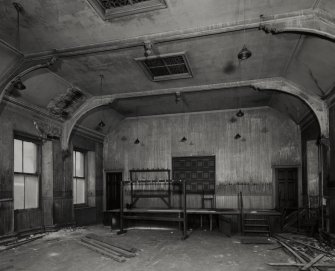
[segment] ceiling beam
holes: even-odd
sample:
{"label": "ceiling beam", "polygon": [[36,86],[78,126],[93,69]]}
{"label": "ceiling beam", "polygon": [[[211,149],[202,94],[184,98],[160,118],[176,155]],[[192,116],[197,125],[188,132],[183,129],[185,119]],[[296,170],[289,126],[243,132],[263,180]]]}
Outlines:
{"label": "ceiling beam", "polygon": [[300,12],[302,13],[297,16],[293,16],[285,18],[274,20],[270,18],[270,20],[265,17],[262,18],[265,19],[261,22],[260,27],[262,29],[266,32],[270,32],[275,34],[279,33],[288,32],[292,32],[307,33],[316,35],[321,36],[328,39],[335,40],[335,20],[334,16],[324,10],[318,9]]}
{"label": "ceiling beam", "polygon": [[230,32],[241,31],[245,29],[263,29],[267,31],[275,32],[276,29],[280,32],[290,31],[289,26],[295,23],[297,26],[299,22],[303,23],[303,26],[299,28],[298,26],[294,27],[294,31],[305,32],[310,31],[314,33],[316,30],[312,26],[304,25],[308,23],[314,18],[318,18],[320,22],[320,25],[324,26],[324,30],[318,31],[323,35],[334,38],[335,30],[335,25],[331,25],[326,22],[322,24],[323,20],[333,21],[330,15],[318,9],[314,10],[309,9],[282,14],[278,14],[269,16],[263,15],[259,18],[224,23],[187,29],[165,32],[119,40],[103,43],[69,48],[55,49],[38,53],[26,54],[25,59],[42,59],[54,56],[63,57],[73,57],[112,51],[117,50],[143,46],[146,42],[150,41],[151,43],[156,44],[174,41],[196,38],[205,36],[222,34]]}
{"label": "ceiling beam", "polygon": [[244,87],[252,87],[256,90],[262,91],[263,90],[275,90],[293,95],[301,99],[309,106],[316,116],[319,122],[322,136],[328,137],[329,131],[328,108],[325,102],[321,100],[315,95],[308,94],[299,87],[290,81],[281,77],[276,78],[272,78],[242,81],[205,85],[175,88],[138,92],[114,94],[103,96],[95,96],[85,101],[85,102],[73,115],[70,119],[64,122],[61,141],[63,150],[66,151],[69,146],[69,142],[72,131],[78,121],[92,110],[99,107],[110,104],[117,99],[151,96],[155,95],[174,94],[178,92],[183,93],[190,92],[225,89]]}

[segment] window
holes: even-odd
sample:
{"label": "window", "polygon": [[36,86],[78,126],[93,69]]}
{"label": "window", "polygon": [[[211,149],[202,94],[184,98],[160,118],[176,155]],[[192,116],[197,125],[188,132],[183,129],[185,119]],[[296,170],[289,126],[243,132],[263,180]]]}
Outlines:
{"label": "window", "polygon": [[153,81],[159,81],[177,79],[188,78],[193,77],[185,55],[183,52],[178,54],[174,54],[155,56],[151,56],[144,58],[140,58],[136,59]]}
{"label": "window", "polygon": [[35,143],[18,139],[14,139],[14,209],[21,209],[38,208],[39,204],[39,179],[37,158],[38,156],[38,147]]}
{"label": "window", "polygon": [[73,154],[73,200],[74,204],[84,204],[86,200],[85,201],[86,195],[86,191],[85,170],[85,153],[78,151],[74,151]]}
{"label": "window", "polygon": [[87,0],[91,5],[98,13],[104,20],[109,20],[111,19],[139,13],[144,12],[165,8],[167,7],[165,0]]}

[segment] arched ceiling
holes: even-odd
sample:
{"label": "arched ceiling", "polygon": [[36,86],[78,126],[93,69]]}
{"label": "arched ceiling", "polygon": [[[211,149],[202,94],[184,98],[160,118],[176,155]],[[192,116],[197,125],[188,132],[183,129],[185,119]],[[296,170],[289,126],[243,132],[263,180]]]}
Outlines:
{"label": "arched ceiling", "polygon": [[[8,89],[8,95],[23,102],[50,112],[62,121],[71,118],[72,114],[91,96],[152,92],[165,89],[186,88],[191,86],[216,84],[278,77],[287,79],[297,85],[309,96],[321,99],[331,99],[335,90],[335,63],[333,59],[335,55],[335,42],[331,39],[304,32],[284,32],[276,34],[267,33],[258,27],[263,18],[273,17],[271,22],[275,25],[277,21],[289,25],[290,19],[309,14],[315,10],[321,10],[327,14],[327,24],[333,31],[335,27],[335,5],[332,0],[205,0],[166,0],[167,8],[105,21],[99,16],[87,0],[60,1],[44,0],[17,0],[23,7],[24,11],[20,16],[20,36],[18,40],[16,11],[10,0],[3,0],[0,9],[0,85],[2,89],[14,76],[28,67],[48,61],[52,55],[59,56],[56,64],[49,67],[36,70],[22,77],[27,89],[21,92]],[[312,115],[311,110],[300,100],[291,96],[274,92],[256,92],[250,88],[228,89],[184,94],[192,106],[185,109],[190,111],[215,110],[243,107],[271,106],[301,124],[307,115]],[[150,40],[153,44],[153,53],[157,55],[182,52],[186,54],[192,73],[192,78],[154,82],[145,74],[135,59],[144,56],[144,40]],[[118,102],[103,110],[105,121],[108,125],[102,132],[106,131],[124,117],[131,116],[136,108],[142,108],[143,114],[150,115],[178,112],[173,100],[173,95],[158,97],[154,95],[146,98],[134,98]],[[94,111],[79,123],[93,130],[102,117],[99,112]],[[252,58],[239,62],[237,55],[244,43],[252,52]],[[102,88],[100,86],[100,74],[104,76]]]}

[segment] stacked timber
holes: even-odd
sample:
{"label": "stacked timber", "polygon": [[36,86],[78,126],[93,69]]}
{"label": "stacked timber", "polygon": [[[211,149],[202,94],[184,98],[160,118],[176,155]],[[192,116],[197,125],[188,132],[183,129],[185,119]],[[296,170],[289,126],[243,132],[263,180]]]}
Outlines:
{"label": "stacked timber", "polygon": [[304,236],[293,235],[287,234],[279,234],[274,237],[278,240],[277,241],[288,253],[288,254],[296,259],[296,263],[269,263],[270,266],[283,267],[297,267],[301,270],[309,270],[313,271],[322,270],[327,270],[329,269],[334,270],[335,266],[335,254],[332,248],[328,247],[314,239]]}
{"label": "stacked timber", "polygon": [[120,244],[116,242],[110,238],[96,235],[97,234],[89,234],[82,238],[81,239],[81,244],[86,247],[94,251],[112,259],[119,262],[125,262],[127,258],[131,258],[136,256],[137,249],[128,246],[124,244]]}

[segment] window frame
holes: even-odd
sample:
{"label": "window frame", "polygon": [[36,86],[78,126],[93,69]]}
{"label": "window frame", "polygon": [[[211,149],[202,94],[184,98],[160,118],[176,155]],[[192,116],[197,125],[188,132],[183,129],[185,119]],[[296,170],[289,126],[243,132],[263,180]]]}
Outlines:
{"label": "window frame", "polygon": [[[41,148],[42,142],[38,139],[31,135],[19,132],[14,132],[13,141],[13,175],[13,181],[12,185],[13,193],[12,191],[13,202],[13,206],[14,212],[24,212],[30,210],[34,210],[41,209],[41,194],[42,190],[41,175],[41,163],[42,165],[41,156]],[[24,208],[15,209],[14,206],[15,195],[14,188],[14,182],[15,175],[22,176],[33,176],[37,177],[38,185],[38,190],[37,197],[38,195],[37,203],[37,207],[29,208],[25,208],[26,203],[24,198]],[[14,150],[14,140],[19,140],[23,142],[27,142],[35,144],[37,149],[36,150],[36,172],[34,173],[16,172],[14,166],[15,155]],[[25,182],[25,178],[24,181],[24,186],[26,185]],[[22,156],[23,154],[23,149],[22,151]]]}
{"label": "window frame", "polygon": [[152,11],[166,8],[168,7],[166,1],[167,0],[153,0],[147,1],[134,5],[129,5],[121,7],[115,8],[111,8],[107,9],[103,6],[99,0],[87,0],[87,1],[99,15],[103,20],[110,20],[115,19],[121,17],[129,16],[141,13],[149,12]]}
{"label": "window frame", "polygon": [[78,177],[73,174],[75,170],[74,168],[72,171],[72,175],[73,173],[72,180],[72,187],[74,187],[73,183],[74,181],[74,179],[79,179],[84,180],[84,203],[75,203],[74,195],[74,191],[72,191],[73,200],[73,204],[75,208],[86,206],[87,206],[87,186],[88,188],[87,179],[88,174],[87,165],[87,152],[89,151],[80,148],[74,147],[72,153],[72,165],[74,164],[75,154],[75,152],[79,152],[83,154],[84,160],[84,177]]}

